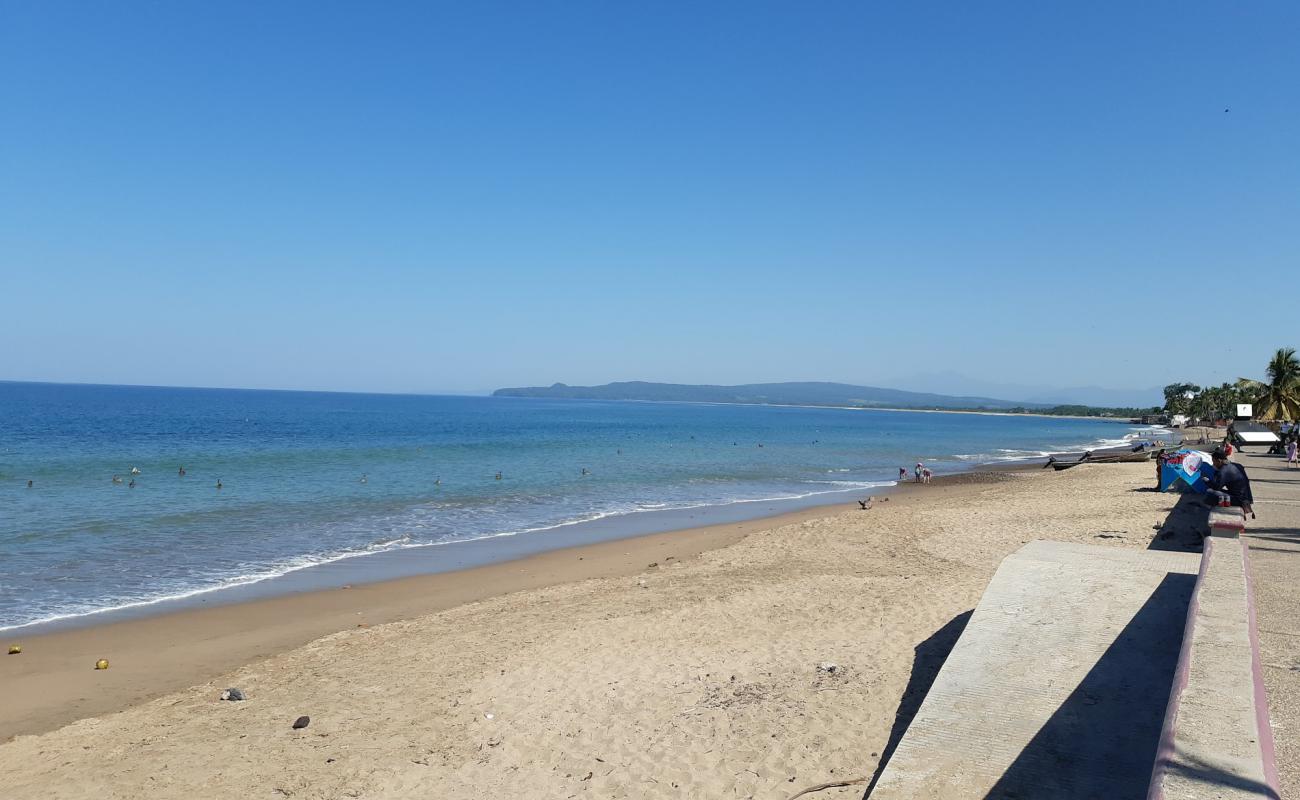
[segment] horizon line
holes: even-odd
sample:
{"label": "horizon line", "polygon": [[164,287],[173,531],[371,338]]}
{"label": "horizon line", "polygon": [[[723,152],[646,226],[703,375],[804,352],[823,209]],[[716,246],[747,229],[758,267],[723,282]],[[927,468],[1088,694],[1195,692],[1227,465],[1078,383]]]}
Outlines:
{"label": "horizon line", "polygon": [[558,381],[546,386],[521,386],[501,387],[480,392],[426,391],[398,391],[224,386],[176,385],[145,383],[110,383],[87,381],[24,380],[0,378],[0,384],[27,384],[53,386],[78,386],[85,387],[232,391],[356,395],[424,397],[493,397],[495,392],[503,389],[548,388],[557,384],[572,388],[594,388],[620,383],[643,383],[682,386],[715,386],[721,388],[732,388],[750,385],[770,385],[808,383],[821,383],[932,395],[957,399],[979,399],[1046,407],[1075,405],[1099,408],[1119,408],[1124,406],[1104,406],[1079,401],[1061,402],[1048,402],[1024,400],[1009,400],[975,395],[915,390],[884,386],[872,386],[828,380],[772,381],[736,384],[688,384],[640,380],[614,381],[586,386],[568,384]]}

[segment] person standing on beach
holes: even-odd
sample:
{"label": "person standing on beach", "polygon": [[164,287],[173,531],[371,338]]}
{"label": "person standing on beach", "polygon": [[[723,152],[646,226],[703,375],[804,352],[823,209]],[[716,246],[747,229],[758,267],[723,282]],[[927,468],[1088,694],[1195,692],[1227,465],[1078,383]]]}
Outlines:
{"label": "person standing on beach", "polygon": [[1298,451],[1300,451],[1300,446],[1295,438],[1291,438],[1286,445],[1286,453],[1288,469],[1298,464]]}
{"label": "person standing on beach", "polygon": [[923,463],[918,461],[914,469],[914,480],[919,483],[922,481]]}

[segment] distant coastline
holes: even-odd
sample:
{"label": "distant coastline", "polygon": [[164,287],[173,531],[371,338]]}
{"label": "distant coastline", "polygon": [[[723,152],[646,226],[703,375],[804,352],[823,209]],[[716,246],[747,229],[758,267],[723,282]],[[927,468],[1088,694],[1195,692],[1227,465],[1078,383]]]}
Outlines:
{"label": "distant coastline", "polygon": [[[983,409],[892,407],[831,405],[796,404],[792,403],[754,403],[710,401],[664,400],[644,400],[632,399],[614,400],[590,398],[553,398],[573,400],[591,400],[595,402],[620,402],[662,404],[769,407],[775,408],[818,409],[833,410],[947,414],[956,414],[1013,417],[1031,417],[1057,419],[1072,419],[1132,424],[1132,416],[1112,416],[1069,414],[1058,414],[1039,412],[1004,411]],[[504,399],[548,399],[535,397],[515,397],[511,395],[499,395]]]}
{"label": "distant coastline", "polygon": [[492,397],[684,403],[730,405],[760,405],[786,407],[964,413],[1018,416],[1128,420],[1158,411],[1155,407],[1101,407],[1082,404],[1052,404],[1021,402],[981,397],[941,395],[886,388],[825,382],[794,382],[727,386],[672,384],[633,381],[591,386],[571,386],[558,382],[548,387],[520,387],[497,389]]}

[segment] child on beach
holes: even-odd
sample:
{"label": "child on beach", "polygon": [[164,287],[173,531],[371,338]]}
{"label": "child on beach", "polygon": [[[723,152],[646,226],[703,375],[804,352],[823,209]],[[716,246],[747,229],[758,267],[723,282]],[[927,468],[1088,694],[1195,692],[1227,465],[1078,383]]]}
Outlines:
{"label": "child on beach", "polygon": [[907,472],[906,467],[899,467],[899,481],[902,482],[906,480]]}

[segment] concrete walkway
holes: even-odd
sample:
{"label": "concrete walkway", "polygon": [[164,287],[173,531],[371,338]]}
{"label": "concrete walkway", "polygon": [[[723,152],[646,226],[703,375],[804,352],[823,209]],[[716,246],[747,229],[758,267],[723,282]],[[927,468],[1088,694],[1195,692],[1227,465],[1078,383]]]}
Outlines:
{"label": "concrete walkway", "polygon": [[1254,593],[1262,670],[1270,708],[1282,798],[1300,798],[1300,469],[1287,469],[1282,456],[1268,456],[1251,453],[1234,457],[1247,468],[1256,502],[1256,519],[1248,520],[1245,539],[1249,544],[1249,561]]}
{"label": "concrete walkway", "polygon": [[1004,560],[871,795],[872,800],[927,798],[1143,798],[1147,794],[1200,559],[1199,554],[1114,548],[1034,541]]}

